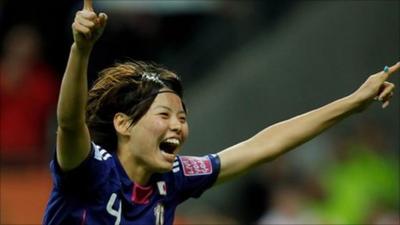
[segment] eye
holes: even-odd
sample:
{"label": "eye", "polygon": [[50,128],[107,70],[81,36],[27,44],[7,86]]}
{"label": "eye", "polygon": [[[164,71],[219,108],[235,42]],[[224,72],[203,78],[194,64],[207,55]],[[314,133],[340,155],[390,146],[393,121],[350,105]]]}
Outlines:
{"label": "eye", "polygon": [[161,117],[166,119],[169,118],[169,113],[165,112],[162,112],[158,114],[161,116]]}
{"label": "eye", "polygon": [[186,116],[180,116],[179,119],[180,122],[182,123],[186,123]]}

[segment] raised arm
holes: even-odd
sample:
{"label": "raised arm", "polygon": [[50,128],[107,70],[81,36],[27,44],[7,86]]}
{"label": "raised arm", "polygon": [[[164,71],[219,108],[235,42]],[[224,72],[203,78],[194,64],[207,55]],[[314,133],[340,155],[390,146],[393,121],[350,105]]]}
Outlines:
{"label": "raised arm", "polygon": [[386,70],[370,76],[357,91],[348,96],[333,102],[322,107],[268,127],[249,139],[218,153],[221,161],[221,168],[218,180],[220,182],[246,171],[253,167],[273,159],[296,147],[309,140],[353,113],[363,111],[375,99],[383,103],[382,108],[388,107],[390,98],[393,95],[394,85],[386,81],[390,75],[400,69],[400,62]]}
{"label": "raised arm", "polygon": [[57,133],[57,161],[63,170],[70,170],[76,167],[87,157],[90,150],[90,137],[88,129],[85,123],[85,112],[87,97],[87,72],[89,57],[94,44],[101,34],[106,24],[107,16],[103,13],[96,15],[92,7],[92,0],[84,0],[84,5],[83,10],[77,12],[72,26],[74,42],[71,47],[68,63],[62,80],[57,110],[57,120],[58,124]]}

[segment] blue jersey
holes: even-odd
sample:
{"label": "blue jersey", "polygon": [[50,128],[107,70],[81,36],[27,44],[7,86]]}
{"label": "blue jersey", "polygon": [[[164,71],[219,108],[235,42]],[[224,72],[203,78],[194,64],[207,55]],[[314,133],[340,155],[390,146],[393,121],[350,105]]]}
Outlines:
{"label": "blue jersey", "polygon": [[67,172],[62,172],[55,158],[50,165],[54,184],[44,217],[43,224],[48,225],[81,225],[85,224],[106,225],[139,225],[173,225],[174,213],[177,205],[191,197],[198,197],[216,181],[220,167],[218,155],[209,155],[202,157],[176,156],[172,171],[161,174],[154,174],[151,178],[148,186],[143,187],[131,181],[122,167],[116,155],[108,152],[92,142],[91,152],[85,161],[77,168]]}

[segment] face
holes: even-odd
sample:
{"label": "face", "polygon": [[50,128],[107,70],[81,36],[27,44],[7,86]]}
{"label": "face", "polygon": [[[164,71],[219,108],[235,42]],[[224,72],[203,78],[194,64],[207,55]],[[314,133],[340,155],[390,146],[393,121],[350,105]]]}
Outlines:
{"label": "face", "polygon": [[188,135],[188,125],[186,119],[186,114],[183,108],[180,97],[176,94],[167,92],[158,94],[154,101],[145,115],[133,126],[129,129],[129,149],[136,162],[143,166],[148,170],[152,172],[166,172],[172,170],[172,165],[175,159],[176,155],[180,150],[183,143],[186,139]]}

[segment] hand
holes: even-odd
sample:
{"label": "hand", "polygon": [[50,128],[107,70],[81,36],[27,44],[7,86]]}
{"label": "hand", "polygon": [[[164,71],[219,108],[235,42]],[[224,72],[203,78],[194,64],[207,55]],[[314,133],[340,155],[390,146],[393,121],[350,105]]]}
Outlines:
{"label": "hand", "polygon": [[100,37],[106,25],[107,20],[107,16],[105,13],[101,13],[98,15],[93,11],[92,0],[84,0],[84,5],[83,9],[77,12],[73,24],[72,23],[73,36],[76,46],[80,49],[91,50],[94,44]]}
{"label": "hand", "polygon": [[399,62],[392,66],[391,66],[387,72],[383,71],[377,73],[370,76],[361,86],[358,90],[353,93],[353,96],[355,96],[359,104],[357,109],[360,111],[364,110],[373,100],[378,100],[383,103],[381,108],[385,108],[389,105],[389,101],[393,95],[393,93],[395,86],[394,84],[387,81],[388,78],[394,73],[400,69],[400,62]]}

